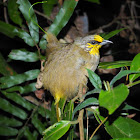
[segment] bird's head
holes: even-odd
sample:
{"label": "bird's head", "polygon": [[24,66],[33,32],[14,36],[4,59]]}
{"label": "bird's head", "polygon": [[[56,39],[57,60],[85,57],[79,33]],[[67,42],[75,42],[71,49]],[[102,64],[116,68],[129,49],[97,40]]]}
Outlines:
{"label": "bird's head", "polygon": [[81,37],[76,39],[74,43],[85,50],[86,51],[90,53],[88,54],[95,55],[99,55],[99,49],[104,45],[106,45],[114,42],[108,40],[104,40],[104,38],[103,38],[99,35],[90,35],[88,36],[87,36],[83,38]]}

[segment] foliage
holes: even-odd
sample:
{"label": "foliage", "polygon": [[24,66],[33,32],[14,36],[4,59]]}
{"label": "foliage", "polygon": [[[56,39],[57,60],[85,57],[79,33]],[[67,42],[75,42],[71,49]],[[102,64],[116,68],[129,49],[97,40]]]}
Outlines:
{"label": "foliage", "polygon": [[[3,112],[0,116],[0,135],[4,136],[13,137],[17,139],[25,138],[29,140],[36,140],[40,134],[45,136],[42,136],[44,140],[56,140],[60,138],[64,135],[67,139],[71,140],[75,137],[76,139],[77,137],[74,132],[75,127],[77,122],[77,112],[82,109],[86,109],[90,114],[94,114],[96,120],[101,124],[104,122],[106,132],[114,139],[123,140],[128,139],[128,140],[140,138],[140,124],[134,120],[127,118],[121,114],[125,112],[127,114],[128,111],[132,109],[138,111],[139,110],[129,105],[124,103],[130,92],[129,88],[135,85],[140,83],[140,81],[136,79],[140,76],[140,66],[139,62],[140,58],[140,54],[136,55],[132,61],[127,61],[105,62],[99,64],[99,68],[105,69],[122,68],[120,72],[109,82],[102,82],[101,78],[91,70],[87,69],[89,76],[90,81],[95,88],[87,93],[83,98],[85,98],[83,102],[78,104],[74,109],[74,103],[72,99],[68,104],[63,100],[61,100],[60,104],[62,115],[62,121],[56,122],[55,107],[53,102],[50,110],[43,107],[43,106],[34,104],[28,101],[24,98],[29,92],[32,96],[36,90],[35,85],[35,81],[39,73],[39,69],[29,70],[23,73],[19,74],[9,66],[9,65],[0,52],[0,73],[2,76],[0,79],[0,89],[1,93],[0,102],[0,108]],[[12,1],[8,0],[8,13],[11,20],[14,24],[8,24],[0,20],[0,32],[7,36],[11,38],[18,37],[22,39],[25,43],[34,48],[34,52],[32,52],[27,49],[22,49],[12,50],[8,56],[12,60],[23,61],[27,63],[32,62],[36,63],[38,61],[46,57],[38,53],[35,47],[39,44],[42,50],[46,48],[46,43],[45,34],[39,41],[39,26],[37,25],[38,21],[35,13],[33,8],[28,0],[17,0],[19,1],[13,0]],[[48,32],[52,32],[54,35],[58,35],[61,30],[68,22],[70,18],[73,13],[78,1],[74,0],[65,0],[63,5],[60,9],[55,19],[48,29]],[[56,0],[48,0],[48,3],[43,3],[42,5],[44,13],[49,18],[50,15],[55,4],[58,4]],[[123,77],[129,75],[130,82],[126,85],[123,83],[117,86],[114,86],[115,83]],[[108,34],[103,34],[104,38],[108,39],[120,32],[122,29],[118,30],[114,30]],[[24,25],[23,18],[21,18],[21,12],[26,21],[27,25]],[[87,0],[93,2],[99,4],[99,0]],[[124,66],[130,66],[130,70],[124,70]],[[99,98],[93,96],[96,94],[99,94]],[[30,15],[29,17],[29,9],[31,6]],[[92,139],[93,135],[89,138]],[[124,107],[121,109],[122,105]],[[31,15],[32,21],[30,18]]]}

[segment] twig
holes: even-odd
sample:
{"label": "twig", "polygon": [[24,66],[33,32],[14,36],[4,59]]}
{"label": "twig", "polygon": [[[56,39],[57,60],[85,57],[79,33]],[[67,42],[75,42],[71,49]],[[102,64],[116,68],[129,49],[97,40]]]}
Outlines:
{"label": "twig", "polygon": [[[79,124],[79,130],[80,136],[80,140],[84,140],[84,132],[83,119],[84,109],[83,109],[79,111],[79,117],[78,115]],[[80,84],[79,88],[79,92],[78,95],[80,99],[80,103],[81,102],[84,100],[83,95],[83,85]]]}
{"label": "twig", "polygon": [[47,16],[44,14],[36,10],[34,10],[36,14],[37,14],[47,19],[47,20],[51,20],[49,21],[53,22],[51,18],[48,16]]}
{"label": "twig", "polygon": [[[22,129],[24,133],[24,130],[31,118],[32,118],[38,107],[37,105],[33,110],[32,113],[25,123],[24,126],[20,129],[22,132]],[[20,139],[18,138],[21,133],[18,133],[17,138],[16,136],[16,140]]]}
{"label": "twig", "polygon": [[[9,23],[7,16],[7,10],[5,6],[4,7],[4,18],[6,23]],[[3,0],[3,3],[6,3],[7,0]]]}
{"label": "twig", "polygon": [[126,86],[129,88],[135,85],[140,84],[140,80],[132,83],[130,83]]}
{"label": "twig", "polygon": [[95,134],[97,131],[101,126],[108,118],[107,116],[99,125],[95,130],[91,136],[89,140],[92,140],[92,138]]}
{"label": "twig", "polygon": [[89,121],[88,112],[86,109],[87,122],[87,129],[86,140],[88,140],[88,125]]}

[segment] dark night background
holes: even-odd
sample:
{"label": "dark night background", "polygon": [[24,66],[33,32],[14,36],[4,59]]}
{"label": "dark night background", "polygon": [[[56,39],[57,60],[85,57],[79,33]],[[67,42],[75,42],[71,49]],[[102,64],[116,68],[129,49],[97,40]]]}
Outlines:
{"label": "dark night background", "polygon": [[[114,30],[122,28],[127,28],[121,32],[110,39],[114,43],[108,47],[101,48],[100,53],[101,51],[101,61],[106,62],[124,60],[132,60],[136,54],[140,53],[140,0],[100,0],[100,4],[91,3],[84,0],[80,0],[75,10],[75,11],[67,25],[62,30],[58,36],[58,38],[65,38],[68,33],[72,40],[77,36],[82,35],[106,32],[110,32]],[[10,38],[0,33],[0,51],[11,67],[18,73],[22,73],[29,70],[34,69],[40,69],[40,62],[34,63],[28,63],[20,61],[12,61],[8,59],[8,55],[12,49],[18,49],[23,48],[33,51],[37,48],[33,47],[30,47],[17,37],[13,38]],[[140,109],[140,104],[139,99],[140,95],[140,85],[136,85],[130,89],[130,94],[127,100],[128,104]],[[109,81],[118,73],[120,69],[113,69],[113,70],[105,72],[101,70],[96,70],[102,80]],[[44,28],[50,24],[45,19],[36,13],[39,23],[39,25]],[[5,21],[3,9],[5,7],[0,3],[0,20]],[[88,25],[84,20],[82,23],[78,21],[76,22],[77,17],[83,16],[88,19]],[[136,113],[136,115],[133,119],[140,122],[140,117],[139,112],[133,111],[129,113],[131,114]],[[42,12],[41,4],[34,6],[35,10]],[[120,84],[121,82],[125,82],[125,78],[123,78],[117,82],[116,85]],[[9,24],[15,25],[10,19],[9,20]],[[32,4],[38,1],[29,0]],[[89,29],[87,31],[83,32],[83,28]],[[44,34],[40,31],[40,37]],[[91,85],[89,82],[89,91]],[[74,30],[71,30],[73,26]],[[93,123],[95,122],[90,122]]]}

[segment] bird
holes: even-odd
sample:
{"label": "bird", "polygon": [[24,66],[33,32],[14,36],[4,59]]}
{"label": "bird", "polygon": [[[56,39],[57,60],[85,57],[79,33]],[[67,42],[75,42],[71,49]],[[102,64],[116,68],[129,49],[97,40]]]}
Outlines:
{"label": "bird", "polygon": [[51,33],[47,33],[46,39],[48,43],[47,45],[46,54],[46,61],[43,69],[40,73],[37,79],[38,79],[36,86],[36,88],[44,87],[44,89],[48,90],[53,96],[55,100],[55,104],[57,107],[57,111],[56,109],[58,121],[59,119],[58,108],[58,104],[61,98],[66,98],[66,100],[72,99],[74,97],[78,94],[79,88],[81,84],[83,87],[87,87],[88,77],[88,75],[87,68],[93,70],[91,71],[95,71],[99,63],[100,56],[99,51],[100,48],[104,45],[106,45],[112,43],[112,41],[106,40],[102,37],[101,36],[96,34],[94,35],[88,35],[84,37],[77,37],[74,41],[73,43],[68,44],[60,43],[56,37],[56,36]]}

